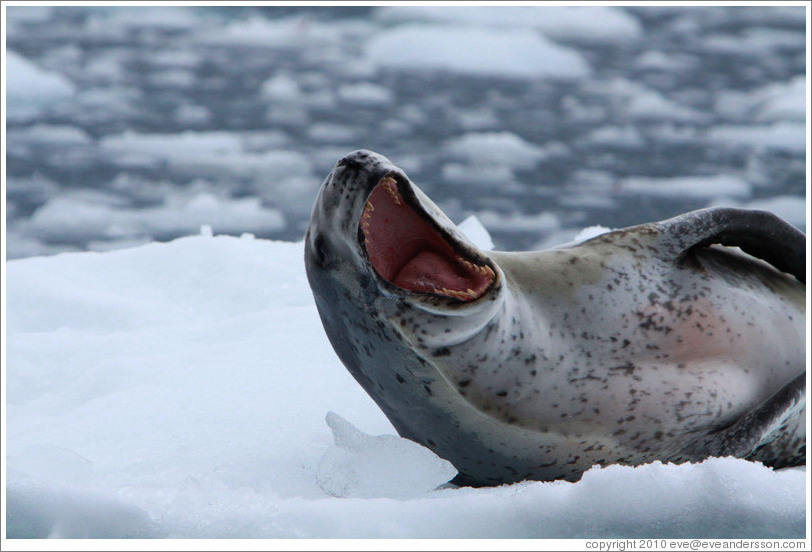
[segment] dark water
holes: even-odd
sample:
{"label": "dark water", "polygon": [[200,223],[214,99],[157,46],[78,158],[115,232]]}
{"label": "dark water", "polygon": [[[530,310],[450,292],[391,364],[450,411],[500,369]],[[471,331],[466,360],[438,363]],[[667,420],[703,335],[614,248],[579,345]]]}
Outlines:
{"label": "dark water", "polygon": [[[9,7],[8,48],[44,69],[68,79],[74,90],[58,100],[42,100],[27,111],[12,112],[16,105],[10,101],[7,134],[8,258],[84,249],[108,249],[153,239],[165,240],[196,232],[200,224],[212,224],[216,233],[252,232],[261,238],[301,239],[318,185],[341,154],[363,147],[383,153],[403,168],[455,221],[476,213],[493,234],[498,249],[521,249],[548,245],[590,225],[627,226],[718,203],[776,208],[792,222],[802,227],[807,172],[803,139],[803,100],[792,83],[806,73],[805,9],[780,7],[640,7],[616,9],[639,30],[629,39],[596,39],[576,30],[554,39],[580,55],[591,68],[588,76],[572,79],[523,79],[397,68],[370,63],[365,57],[370,38],[404,24],[379,8],[298,7],[148,9],[62,7],[43,11]],[[515,147],[494,161],[462,153],[453,144],[466,137],[480,140],[489,133],[507,133],[538,154],[534,163],[516,161]],[[203,146],[148,146],[158,136],[174,138],[184,135],[209,137]],[[259,222],[234,207],[247,198],[255,198]],[[263,32],[230,35],[229,28],[253,20]],[[190,208],[203,197],[213,202],[215,214]],[[277,224],[261,224],[263,213],[281,215]],[[737,186],[715,190],[720,174]],[[709,178],[706,189],[690,190],[690,183]],[[345,87],[373,84],[372,94]],[[122,135],[139,138],[137,145],[119,140]],[[267,83],[274,78],[280,87],[269,93]],[[634,186],[643,177],[648,186]]]}

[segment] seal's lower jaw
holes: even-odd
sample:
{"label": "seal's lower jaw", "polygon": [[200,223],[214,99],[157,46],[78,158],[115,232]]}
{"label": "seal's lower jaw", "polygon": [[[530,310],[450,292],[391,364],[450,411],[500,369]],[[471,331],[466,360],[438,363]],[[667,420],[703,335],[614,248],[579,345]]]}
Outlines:
{"label": "seal's lower jaw", "polygon": [[406,185],[401,192],[396,181],[392,176],[385,176],[372,190],[361,217],[359,235],[370,262],[379,276],[401,290],[443,297],[463,302],[471,302],[483,296],[495,281],[495,273],[483,258],[468,246],[443,232],[420,207],[417,200]]}

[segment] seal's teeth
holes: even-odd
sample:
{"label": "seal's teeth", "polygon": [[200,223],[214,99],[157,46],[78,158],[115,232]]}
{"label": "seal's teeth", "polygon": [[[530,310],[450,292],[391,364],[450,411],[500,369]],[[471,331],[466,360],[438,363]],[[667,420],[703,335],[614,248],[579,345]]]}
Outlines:
{"label": "seal's teeth", "polygon": [[484,270],[484,273],[491,279],[495,279],[495,274],[493,270],[488,266],[487,265],[481,268],[485,269]]}
{"label": "seal's teeth", "polygon": [[458,255],[457,259],[459,262],[468,268],[472,270],[476,269],[476,265],[465,259]]}
{"label": "seal's teeth", "polygon": [[370,213],[374,211],[374,207],[372,203],[369,201],[367,201],[365,207],[364,212],[368,217]]}
{"label": "seal's teeth", "polygon": [[386,190],[389,194],[393,201],[397,205],[401,205],[401,201],[399,195],[397,191],[397,184],[395,180],[391,177],[387,176],[382,179],[380,183]]}

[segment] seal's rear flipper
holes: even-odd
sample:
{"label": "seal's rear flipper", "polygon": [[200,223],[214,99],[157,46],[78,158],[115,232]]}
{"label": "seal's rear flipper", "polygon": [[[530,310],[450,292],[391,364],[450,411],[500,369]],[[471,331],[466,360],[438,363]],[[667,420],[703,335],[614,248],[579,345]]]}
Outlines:
{"label": "seal's rear flipper", "polygon": [[796,277],[800,282],[805,283],[806,258],[806,239],[805,234],[773,213],[765,211],[731,208],[710,208],[695,211],[666,220],[656,225],[662,237],[662,243],[667,246],[665,253],[671,258],[679,258],[693,248],[719,244],[727,246],[738,247],[754,257],[764,260],[780,270]]}
{"label": "seal's rear flipper", "polygon": [[682,452],[688,460],[697,461],[710,456],[733,456],[761,462],[776,468],[805,465],[805,400],[806,372],[798,376],[768,399],[726,428],[714,431],[694,442]]}

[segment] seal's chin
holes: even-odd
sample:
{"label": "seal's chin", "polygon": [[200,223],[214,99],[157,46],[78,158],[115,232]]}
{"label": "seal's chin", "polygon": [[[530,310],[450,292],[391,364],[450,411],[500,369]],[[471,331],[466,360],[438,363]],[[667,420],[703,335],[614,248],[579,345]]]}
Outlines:
{"label": "seal's chin", "polygon": [[360,233],[370,262],[380,277],[403,290],[445,297],[465,302],[473,301],[484,295],[495,279],[494,271],[468,247],[442,232],[435,226],[417,205],[417,200],[401,193],[394,178],[386,175],[373,189],[368,199],[360,221]]}

